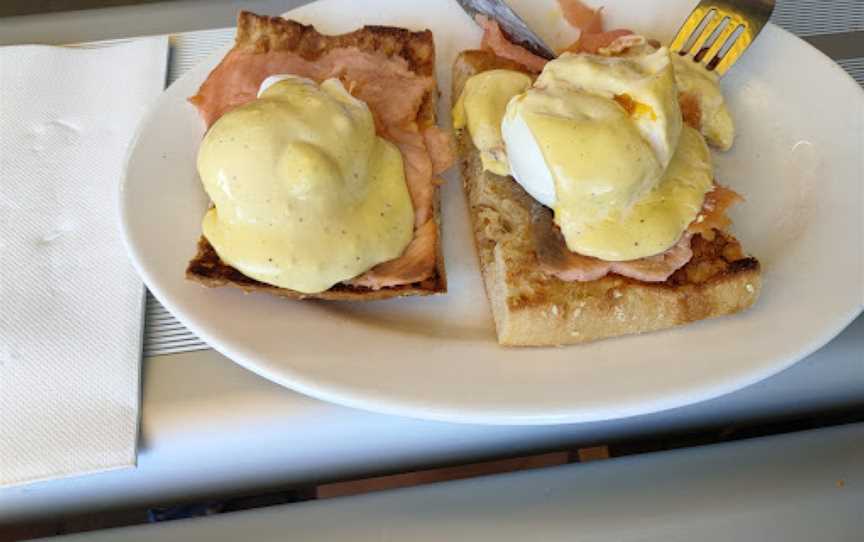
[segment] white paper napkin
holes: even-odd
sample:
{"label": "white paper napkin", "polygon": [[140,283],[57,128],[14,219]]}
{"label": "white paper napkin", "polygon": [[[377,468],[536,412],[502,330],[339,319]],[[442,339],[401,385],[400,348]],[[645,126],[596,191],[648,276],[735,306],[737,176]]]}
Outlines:
{"label": "white paper napkin", "polygon": [[140,39],[92,48],[21,46],[0,48],[0,486],[135,465],[138,424],[143,298],[143,287],[126,257],[118,227],[118,190],[127,148],[140,118],[164,87],[168,43],[166,37]]}

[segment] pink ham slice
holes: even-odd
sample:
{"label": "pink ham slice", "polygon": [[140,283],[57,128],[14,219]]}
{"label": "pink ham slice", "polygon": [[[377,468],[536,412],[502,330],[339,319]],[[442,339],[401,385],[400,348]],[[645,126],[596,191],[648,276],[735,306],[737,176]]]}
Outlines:
{"label": "pink ham slice", "polygon": [[691,235],[686,233],[677,244],[662,254],[636,260],[620,262],[611,262],[575,253],[569,250],[558,227],[554,224],[551,210],[536,203],[532,211],[532,233],[535,250],[541,269],[546,273],[566,282],[578,281],[584,282],[597,280],[611,273],[646,282],[663,282],[692,258],[692,251],[690,247]]}
{"label": "pink ham slice", "polygon": [[603,25],[602,8],[592,9],[583,2],[579,0],[558,0],[558,3],[564,17],[571,26],[578,29],[584,33],[599,33],[603,32]]}
{"label": "pink ham slice", "polygon": [[726,231],[732,223],[726,211],[734,205],[744,201],[743,197],[733,190],[723,185],[715,184],[714,189],[706,195],[701,212],[688,228],[687,232],[694,235],[698,234],[709,240],[713,239],[715,230]]}
{"label": "pink ham slice", "polygon": [[[559,0],[562,12],[570,24],[581,31],[580,38],[561,52],[618,54],[633,46],[645,42],[643,38],[626,29],[603,31],[603,22],[601,9],[593,10],[578,0]],[[497,22],[481,15],[476,15],[476,21],[484,30],[480,48],[494,52],[497,56],[517,62],[530,71],[540,73],[548,60],[533,54],[526,49],[509,41],[501,30]]]}
{"label": "pink ham slice", "polygon": [[481,49],[493,51],[497,56],[511,60],[520,64],[532,72],[539,73],[548,61],[543,58],[533,54],[524,48],[509,41],[504,35],[497,22],[478,14],[475,19],[480,26],[484,29],[481,45]]}
{"label": "pink ham slice", "polygon": [[617,29],[606,32],[587,34],[583,34],[575,43],[564,50],[568,52],[613,55],[617,55],[636,45],[639,45],[645,42],[644,38],[635,34],[631,31],[626,29]]}
{"label": "pink ham slice", "polygon": [[611,263],[610,272],[645,282],[662,282],[666,280],[676,271],[688,263],[694,254],[691,248],[691,234],[685,233],[681,238],[678,243],[663,253],[655,256],[629,261]]}
{"label": "pink ham slice", "polygon": [[433,174],[438,175],[449,169],[455,160],[456,151],[454,147],[453,140],[449,133],[444,131],[436,126],[432,126],[422,130],[426,148],[430,155],[432,162],[432,170]]}
{"label": "pink ham slice", "polygon": [[563,51],[567,52],[596,54],[601,52],[607,54],[618,54],[630,47],[642,42],[642,38],[634,35],[632,31],[624,29],[604,31],[603,26],[602,8],[593,9],[580,0],[557,0],[564,16],[570,25],[581,31],[579,39]]}
{"label": "pink ham slice", "polygon": [[[435,267],[437,254],[437,226],[432,218],[415,231],[413,239],[400,258],[380,264],[359,277],[347,282],[351,285],[376,289],[390,287],[408,283],[414,283],[422,281],[429,277],[428,269]],[[433,251],[427,250],[429,246],[433,247]]]}
{"label": "pink ham slice", "polygon": [[691,242],[694,235],[699,235],[708,240],[713,239],[715,230],[724,231],[731,223],[726,213],[729,207],[744,199],[738,194],[723,185],[716,185],[707,195],[701,212],[685,232],[677,244],[659,255],[623,262],[610,262],[572,252],[568,249],[560,231],[554,223],[551,210],[535,202],[532,212],[532,233],[534,246],[538,261],[544,272],[566,282],[575,281],[585,282],[599,279],[611,273],[646,282],[664,282],[676,271],[688,263],[693,256]]}

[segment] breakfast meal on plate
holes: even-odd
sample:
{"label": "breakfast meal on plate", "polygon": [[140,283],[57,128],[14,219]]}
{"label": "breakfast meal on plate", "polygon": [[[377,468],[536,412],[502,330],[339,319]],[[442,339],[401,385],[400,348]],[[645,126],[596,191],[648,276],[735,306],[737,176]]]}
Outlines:
{"label": "breakfast meal on plate", "polygon": [[200,146],[197,162],[199,175],[212,204],[203,219],[197,254],[187,267],[187,278],[209,287],[228,286],[293,298],[365,300],[446,292],[446,280],[441,248],[438,177],[454,160],[450,136],[436,126],[435,52],[432,33],[372,25],[344,35],[328,36],[295,21],[240,12],[235,44],[189,101],[196,106],[208,129]]}
{"label": "breakfast meal on plate", "polygon": [[734,126],[714,73],[654,42],[627,30],[602,31],[602,14],[575,0],[560,1],[565,17],[582,31],[578,41],[550,61],[508,41],[495,21],[477,17],[484,30],[482,49],[461,52],[453,65],[453,118],[460,161],[481,268],[501,345],[563,345],[666,328],[741,311],[756,302],[761,286],[759,261],[746,255],[729,230],[728,208],[743,199],[736,192],[716,182],[709,145],[725,151],[733,145]]}

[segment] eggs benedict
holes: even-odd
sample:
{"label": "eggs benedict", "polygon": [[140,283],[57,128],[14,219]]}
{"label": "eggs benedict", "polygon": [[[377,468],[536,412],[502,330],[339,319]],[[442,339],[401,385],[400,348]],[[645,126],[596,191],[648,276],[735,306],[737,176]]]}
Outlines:
{"label": "eggs benedict", "polygon": [[200,177],[214,205],[205,215],[201,229],[222,260],[248,276],[265,283],[305,293],[317,293],[360,274],[379,263],[399,257],[413,237],[414,214],[406,183],[402,158],[396,146],[375,134],[373,117],[367,105],[349,94],[338,79],[329,79],[319,85],[305,78],[289,77],[267,86],[258,99],[224,114],[207,133],[201,145],[197,161]]}
{"label": "eggs benedict", "polygon": [[[499,145],[490,134],[499,133],[503,149],[494,169],[483,165],[496,174],[509,173],[536,200],[554,210],[554,218],[570,251],[608,261],[628,261],[660,254],[675,245],[700,211],[706,193],[713,188],[713,174],[709,150],[697,131],[683,125],[669,49],[662,48],[642,54],[615,57],[567,53],[548,63],[532,85],[520,93],[512,83],[515,71],[490,70],[468,80],[454,114],[457,129],[467,123],[473,141],[483,156],[490,146]],[[502,102],[504,96],[510,96],[504,114],[493,118],[489,104]],[[511,170],[501,167],[506,158]]]}
{"label": "eggs benedict", "polygon": [[[484,31],[482,50],[462,51],[453,66],[454,120],[464,184],[483,278],[501,345],[562,345],[661,329],[744,310],[757,300],[761,284],[760,266],[728,231],[727,209],[742,199],[736,192],[716,183],[708,142],[717,147],[730,146],[734,129],[715,79],[679,62],[664,46],[626,30],[584,30],[579,40],[551,61],[537,57],[506,40],[493,20],[478,21]],[[533,82],[522,90],[515,74],[529,75]]]}
{"label": "eggs benedict", "polygon": [[447,291],[440,232],[439,176],[454,160],[450,135],[436,125],[435,47],[432,32],[380,26],[366,27],[340,35],[327,35],[295,21],[240,12],[235,43],[189,100],[197,109],[206,128],[200,145],[198,165],[201,181],[212,203],[203,220],[197,251],[186,269],[186,278],[208,287],[226,286],[294,299],[369,300],[414,295],[433,295]]}

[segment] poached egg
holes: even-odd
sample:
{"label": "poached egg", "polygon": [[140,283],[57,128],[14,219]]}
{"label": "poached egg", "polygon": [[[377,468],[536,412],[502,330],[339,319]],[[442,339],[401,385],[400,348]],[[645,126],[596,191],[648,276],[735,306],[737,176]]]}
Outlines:
{"label": "poached egg", "polygon": [[684,125],[678,99],[678,87],[671,53],[665,48],[645,48],[634,54],[611,56],[567,53],[547,64],[535,82],[521,93],[514,92],[513,85],[502,85],[503,95],[512,93],[503,115],[493,120],[488,109],[481,114],[470,104],[482,102],[482,88],[496,88],[493,79],[498,76],[487,71],[483,85],[467,84],[454,113],[454,120],[462,116],[480,153],[491,138],[479,142],[470,128],[475,121],[488,123],[485,133],[497,128],[510,175],[537,201],[553,209],[555,220],[570,251],[608,261],[628,261],[659,254],[676,244],[689,224],[698,216],[706,193],[713,189],[713,168],[710,154],[701,133]]}
{"label": "poached egg", "polygon": [[223,261],[257,281],[306,293],[317,293],[357,276],[376,265],[400,256],[413,238],[414,212],[406,183],[401,153],[393,144],[376,135],[373,118],[367,105],[349,94],[338,79],[328,79],[319,85],[308,79],[290,76],[268,81],[257,99],[225,114],[208,130],[200,147],[197,164],[202,183],[214,206],[204,216],[201,230]]}

